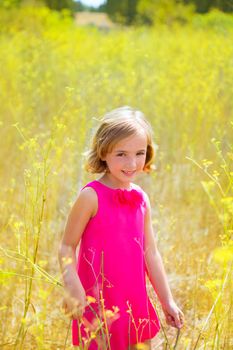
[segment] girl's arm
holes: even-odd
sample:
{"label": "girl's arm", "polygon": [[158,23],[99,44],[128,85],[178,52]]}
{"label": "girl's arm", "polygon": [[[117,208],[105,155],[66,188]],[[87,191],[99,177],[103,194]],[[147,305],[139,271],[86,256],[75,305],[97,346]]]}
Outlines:
{"label": "girl's arm", "polygon": [[175,327],[181,328],[183,325],[183,320],[184,316],[181,310],[177,306],[172,295],[168,282],[165,270],[160,253],[159,253],[154,237],[151,219],[151,208],[149,199],[147,195],[146,196],[147,208],[145,218],[145,239],[144,250],[145,262],[148,276],[155,291],[162,305],[163,310],[165,314],[167,323]]}
{"label": "girl's arm", "polygon": [[74,318],[78,318],[82,312],[86,304],[85,292],[76,270],[76,249],[80,241],[83,232],[88,222],[97,210],[98,201],[96,193],[92,188],[86,187],[81,191],[72,208],[68,217],[63,237],[60,244],[58,252],[58,257],[63,279],[66,295],[63,301],[63,306],[66,312],[71,314]]}

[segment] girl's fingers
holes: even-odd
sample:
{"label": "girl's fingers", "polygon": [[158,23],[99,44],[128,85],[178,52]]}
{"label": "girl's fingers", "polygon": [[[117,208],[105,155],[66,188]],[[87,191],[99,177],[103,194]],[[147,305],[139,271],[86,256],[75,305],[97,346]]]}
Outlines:
{"label": "girl's fingers", "polygon": [[184,316],[182,312],[180,311],[174,315],[175,327],[180,328],[182,328],[184,324]]}
{"label": "girl's fingers", "polygon": [[65,302],[67,301],[63,301],[61,309],[63,313],[67,316],[72,319],[77,319],[81,318],[84,312],[84,308],[81,304],[80,302],[75,303],[75,305],[69,305]]}
{"label": "girl's fingers", "polygon": [[181,324],[179,316],[179,313],[175,313],[174,315],[174,319],[175,327],[180,328],[181,328]]}
{"label": "girl's fingers", "polygon": [[84,311],[82,307],[78,306],[74,307],[71,313],[72,320],[73,319],[78,319],[82,317],[83,313],[83,311]]}
{"label": "girl's fingers", "polygon": [[172,325],[173,321],[172,317],[168,314],[167,316],[166,314],[166,321],[168,325]]}
{"label": "girl's fingers", "polygon": [[170,322],[173,320],[171,316],[169,315],[167,315],[167,320]]}
{"label": "girl's fingers", "polygon": [[179,317],[181,325],[182,327],[184,324],[184,314],[181,312],[180,311]]}
{"label": "girl's fingers", "polygon": [[184,323],[184,319],[182,315],[176,314],[175,313],[174,317],[170,315],[168,315],[166,316],[166,320],[167,324],[177,328],[181,328],[182,327]]}
{"label": "girl's fingers", "polygon": [[169,308],[163,308],[163,311],[165,315],[167,324],[168,324],[174,327],[179,328],[179,329],[183,327],[184,323],[184,315],[182,311],[175,305],[175,307]]}

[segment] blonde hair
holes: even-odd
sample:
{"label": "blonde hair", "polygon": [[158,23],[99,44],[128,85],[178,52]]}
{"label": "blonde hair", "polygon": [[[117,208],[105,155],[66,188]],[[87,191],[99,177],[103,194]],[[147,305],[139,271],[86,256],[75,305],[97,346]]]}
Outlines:
{"label": "blonde hair", "polygon": [[95,173],[101,173],[107,171],[107,165],[105,161],[100,158],[102,158],[113,149],[116,144],[123,139],[135,134],[143,129],[147,137],[147,147],[145,165],[142,171],[149,172],[155,167],[152,164],[155,152],[155,146],[152,140],[153,131],[151,126],[145,118],[143,113],[128,106],[124,106],[113,110],[105,115],[99,120],[100,124],[94,134],[91,147],[89,151],[85,153],[87,157],[85,168],[88,172]]}

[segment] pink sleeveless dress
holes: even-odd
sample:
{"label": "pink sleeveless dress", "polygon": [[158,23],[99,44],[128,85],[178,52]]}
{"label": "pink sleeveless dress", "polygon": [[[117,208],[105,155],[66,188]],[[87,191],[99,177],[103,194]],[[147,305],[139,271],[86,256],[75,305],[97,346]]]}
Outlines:
{"label": "pink sleeveless dress", "polygon": [[140,343],[152,338],[159,332],[160,322],[147,294],[145,273],[146,269],[143,252],[144,242],[144,220],[146,204],[143,190],[137,184],[132,184],[132,190],[113,189],[95,180],[83,187],[92,187],[96,192],[98,199],[98,210],[95,216],[90,219],[83,233],[80,246],[77,263],[77,272],[90,302],[85,309],[82,320],[72,320],[72,335],[73,345],[85,345],[91,350],[103,349],[120,350],[127,350],[130,345]]}

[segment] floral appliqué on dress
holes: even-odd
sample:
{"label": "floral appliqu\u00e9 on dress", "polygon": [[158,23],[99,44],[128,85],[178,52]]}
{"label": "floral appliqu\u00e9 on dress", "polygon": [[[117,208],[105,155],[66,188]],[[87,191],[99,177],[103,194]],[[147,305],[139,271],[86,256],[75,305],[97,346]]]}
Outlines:
{"label": "floral appliqu\u00e9 on dress", "polygon": [[140,204],[145,205],[145,201],[143,196],[142,193],[134,189],[130,190],[118,189],[116,189],[114,195],[114,201],[118,204],[124,204],[129,205],[132,207],[138,207]]}

